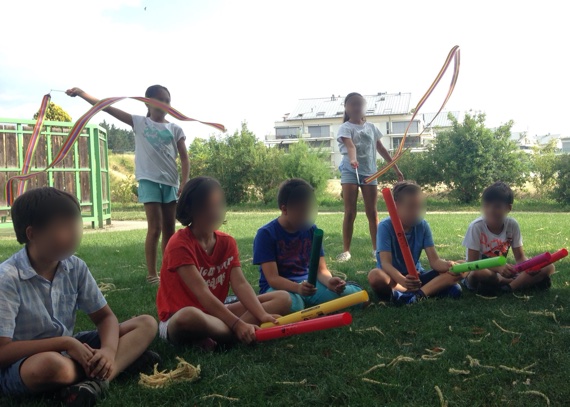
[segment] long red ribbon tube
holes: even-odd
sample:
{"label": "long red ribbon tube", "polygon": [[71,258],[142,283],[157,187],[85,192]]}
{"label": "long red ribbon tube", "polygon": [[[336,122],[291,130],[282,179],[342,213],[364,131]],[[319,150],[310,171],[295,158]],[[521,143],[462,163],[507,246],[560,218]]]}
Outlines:
{"label": "long red ribbon tube", "polygon": [[518,264],[514,266],[515,271],[519,273],[530,269],[534,267],[543,263],[551,261],[551,255],[548,251]]}
{"label": "long red ribbon tube", "polygon": [[[74,143],[80,135],[84,128],[92,117],[102,110],[124,99],[130,98],[161,109],[177,119],[183,121],[195,121],[215,128],[223,132],[227,131],[223,125],[216,123],[200,121],[186,116],[172,107],[159,101],[153,99],[142,97],[109,97],[101,100],[84,114],[73,126],[56,157],[44,170],[32,173],[11,177],[7,182],[5,186],[5,192],[8,205],[12,205],[15,198],[13,192],[13,183],[16,181],[25,181],[39,174],[48,170],[61,162],[71,150]],[[36,148],[34,146],[29,146],[28,150]],[[44,117],[38,117],[38,121]]]}
{"label": "long red ribbon tube", "polygon": [[441,69],[429,88],[420,100],[414,109],[412,117],[409,121],[399,146],[392,158],[392,161],[379,170],[374,174],[368,177],[364,181],[364,183],[370,183],[385,173],[394,166],[407,150],[404,150],[405,141],[414,119],[421,108],[437,86],[453,61],[454,70],[450,85],[446,96],[440,108],[429,124],[426,125],[418,137],[422,135],[426,129],[430,127],[433,122],[444,108],[452,94],[458,79],[460,64],[460,53],[459,46],[455,45],[450,51]]}
{"label": "long red ribbon tube", "polygon": [[352,318],[351,314],[345,312],[345,313],[322,317],[274,327],[262,329],[256,331],[256,339],[258,342],[276,339],[316,331],[336,328],[352,324]]}
{"label": "long red ribbon tube", "polygon": [[568,250],[564,248],[561,249],[551,254],[550,260],[537,265],[526,270],[527,273],[530,273],[539,271],[543,268],[564,258],[569,255],[568,254]]}
{"label": "long red ribbon tube", "polygon": [[384,188],[381,192],[386,203],[387,209],[392,222],[404,260],[408,274],[417,278],[419,277],[416,268],[405,234],[401,220],[398,215],[395,202],[393,198],[392,191],[388,188]]}

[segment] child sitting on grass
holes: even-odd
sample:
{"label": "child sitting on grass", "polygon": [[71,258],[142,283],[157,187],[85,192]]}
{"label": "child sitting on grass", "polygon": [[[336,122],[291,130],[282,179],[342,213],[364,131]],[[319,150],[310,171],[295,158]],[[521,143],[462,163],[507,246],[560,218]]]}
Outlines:
{"label": "child sitting on grass", "polygon": [[[234,238],[217,230],[223,224],[225,213],[225,201],[223,191],[218,181],[209,177],[195,177],[184,186],[177,208],[177,219],[186,227],[178,231],[170,240],[166,249],[161,272],[162,277],[157,296],[157,306],[160,320],[159,329],[160,337],[175,344],[195,344],[206,350],[214,350],[218,342],[227,343],[235,339],[248,344],[255,341],[255,332],[260,323],[276,321],[274,316],[286,314],[290,306],[289,296],[284,292],[275,292],[257,296],[245,277],[241,268],[237,244]],[[235,303],[223,305],[230,287],[240,301]]]}
{"label": "child sitting on grass", "polygon": [[[146,350],[156,336],[157,326],[155,319],[147,315],[142,315],[119,324],[85,263],[73,255],[79,245],[81,233],[81,209],[76,198],[65,192],[46,187],[30,190],[15,200],[11,211],[13,224],[18,242],[26,246],[0,265],[0,392],[10,397],[61,390],[60,394],[64,404],[74,406],[92,406],[102,396],[110,381],[122,372],[137,373],[143,371],[149,373],[160,358],[157,354]],[[77,308],[85,311],[97,327],[97,331],[82,332],[73,336]]]}
{"label": "child sitting on grass", "polygon": [[[411,304],[431,296],[459,298],[461,294],[461,287],[457,283],[461,277],[450,274],[449,270],[453,263],[440,258],[434,246],[431,229],[427,222],[421,218],[424,205],[424,197],[420,187],[415,182],[403,181],[396,184],[393,189],[394,199],[416,267],[419,275],[419,279],[413,277],[408,274],[395,231],[390,218],[383,219],[378,225],[377,252],[377,267],[369,272],[368,279],[371,287],[381,300],[392,300],[397,304]],[[422,250],[425,250],[432,271],[425,271],[419,261]]]}
{"label": "child sitting on grass", "polygon": [[292,302],[290,311],[294,312],[351,294],[361,291],[361,287],[354,284],[348,284],[338,277],[333,277],[327,267],[324,257],[324,252],[321,247],[316,287],[307,282],[313,235],[316,227],[310,219],[315,205],[315,197],[313,187],[303,179],[289,179],[281,184],[278,194],[278,206],[281,211],[281,215],[258,230],[253,247],[253,263],[260,266],[260,292],[265,293],[277,290],[284,290],[289,292]]}
{"label": "child sitting on grass", "polygon": [[[482,197],[482,203],[483,215],[471,223],[466,233],[463,244],[466,248],[467,261],[473,261],[485,258],[501,256],[507,257],[509,250],[511,246],[517,264],[527,260],[524,250],[520,228],[516,220],[508,216],[511,211],[514,200],[514,193],[508,185],[502,182],[497,182],[484,190]],[[487,269],[471,271],[463,281],[466,288],[484,295],[495,295],[499,289],[508,292],[533,287],[544,289],[550,288],[551,282],[550,276],[554,273],[555,269],[553,264],[547,266],[535,273],[516,273],[513,265],[508,265]]]}

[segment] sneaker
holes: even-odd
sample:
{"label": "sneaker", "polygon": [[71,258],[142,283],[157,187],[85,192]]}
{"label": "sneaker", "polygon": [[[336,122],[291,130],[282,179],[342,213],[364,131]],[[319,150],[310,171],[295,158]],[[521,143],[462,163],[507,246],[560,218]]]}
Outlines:
{"label": "sneaker", "polygon": [[425,294],[420,290],[413,292],[401,292],[393,289],[393,294],[392,301],[397,305],[402,305],[413,304],[418,302],[426,298]]}
{"label": "sneaker", "polygon": [[224,299],[224,304],[227,305],[235,303],[239,301],[238,297],[234,295],[230,296],[227,296],[225,300]]}
{"label": "sneaker", "polygon": [[345,262],[350,260],[351,259],[351,255],[350,252],[347,251],[340,254],[336,257],[336,261],[341,262]]}
{"label": "sneaker", "polygon": [[67,406],[86,407],[94,407],[98,400],[102,399],[109,386],[109,382],[95,379],[92,380],[87,380],[65,388],[61,392],[60,394],[63,404]]}
{"label": "sneaker", "polygon": [[462,293],[462,289],[460,285],[458,284],[454,284],[454,285],[443,290],[438,293],[438,298],[449,298],[458,299],[461,297]]}
{"label": "sneaker", "polygon": [[141,373],[150,374],[154,371],[154,365],[162,365],[162,359],[158,353],[148,350],[147,350],[137,359],[128,367],[127,367],[123,373],[125,373],[128,375],[136,375]]}
{"label": "sneaker", "polygon": [[377,260],[377,251],[375,250],[372,251],[372,256],[374,260]]}

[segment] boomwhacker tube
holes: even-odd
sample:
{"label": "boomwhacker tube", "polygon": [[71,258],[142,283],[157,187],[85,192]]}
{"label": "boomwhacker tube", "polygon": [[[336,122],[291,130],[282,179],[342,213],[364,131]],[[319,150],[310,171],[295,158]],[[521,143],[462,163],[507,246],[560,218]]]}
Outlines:
{"label": "boomwhacker tube", "polygon": [[534,267],[543,263],[551,261],[551,255],[548,251],[518,264],[514,266],[516,272],[519,273],[530,269]]}
{"label": "boomwhacker tube", "polygon": [[530,268],[526,270],[527,273],[532,272],[536,272],[547,266],[560,260],[565,257],[569,254],[567,249],[563,248],[551,254],[551,256],[550,261],[545,262]]}
{"label": "boomwhacker tube", "polygon": [[502,256],[493,257],[479,260],[471,262],[456,264],[450,268],[450,271],[456,273],[461,273],[476,270],[489,268],[502,266],[506,264],[506,258]]}
{"label": "boomwhacker tube", "polygon": [[259,342],[275,339],[322,330],[330,329],[350,325],[352,321],[352,317],[350,313],[344,313],[293,323],[281,326],[275,326],[271,328],[258,330],[256,332],[256,340]]}
{"label": "boomwhacker tube", "polygon": [[321,249],[324,235],[324,230],[317,228],[314,231],[310,258],[309,265],[308,282],[314,286],[316,286],[317,282],[317,275],[319,266]]}
{"label": "boomwhacker tube", "polygon": [[414,277],[418,278],[418,274],[416,268],[403,228],[401,220],[398,215],[394,199],[393,198],[392,191],[388,188],[384,188],[381,192],[386,203],[387,209],[393,225],[404,260],[408,274]]}
{"label": "boomwhacker tube", "polygon": [[[368,301],[369,297],[367,292],[365,290],[355,293],[318,305],[278,318],[277,322],[279,326],[317,318],[324,315],[339,311],[346,308]],[[261,329],[265,329],[277,326],[269,321],[261,325]]]}

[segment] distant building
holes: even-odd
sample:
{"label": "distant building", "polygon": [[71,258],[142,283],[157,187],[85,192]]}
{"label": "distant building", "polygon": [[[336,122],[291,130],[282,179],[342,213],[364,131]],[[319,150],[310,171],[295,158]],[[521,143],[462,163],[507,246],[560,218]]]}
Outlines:
{"label": "distant building", "polygon": [[[290,144],[303,140],[312,147],[331,152],[331,167],[338,167],[342,158],[338,148],[337,133],[340,126],[343,122],[344,108],[344,97],[334,95],[327,98],[315,98],[299,100],[294,110],[284,116],[283,120],[275,123],[275,134],[266,136],[266,145],[287,149]],[[406,128],[412,116],[410,109],[411,93],[379,93],[375,95],[363,95],[367,102],[366,111],[366,120],[376,126],[383,135],[382,142],[387,149],[392,151],[398,148],[402,140]],[[411,125],[404,146],[414,151],[424,151],[433,140],[435,136],[435,131],[451,127],[452,123],[448,118],[448,112],[441,112],[430,128],[426,128],[421,137],[420,134],[435,115],[434,113],[418,114]],[[459,118],[459,112],[451,112],[455,117]]]}
{"label": "distant building", "polygon": [[535,148],[539,148],[547,145],[554,140],[556,142],[556,146],[558,150],[563,153],[570,153],[570,137],[563,137],[559,134],[533,135],[528,135],[527,132],[511,132],[511,139],[518,145],[520,149],[526,152],[533,153]]}

